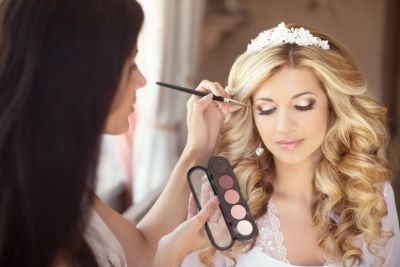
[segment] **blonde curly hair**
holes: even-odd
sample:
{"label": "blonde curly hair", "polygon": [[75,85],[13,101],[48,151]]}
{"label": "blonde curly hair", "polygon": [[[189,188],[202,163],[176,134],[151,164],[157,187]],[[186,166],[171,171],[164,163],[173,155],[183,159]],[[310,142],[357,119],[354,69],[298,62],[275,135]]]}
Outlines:
{"label": "blonde curly hair", "polygon": [[[322,155],[315,172],[314,183],[315,196],[312,207],[313,221],[323,234],[319,241],[319,246],[335,260],[340,261],[345,267],[348,260],[354,265],[362,262],[362,251],[351,242],[362,233],[369,250],[379,257],[378,250],[374,247],[375,241],[389,238],[392,233],[381,230],[381,220],[388,213],[383,193],[383,186],[392,174],[386,156],[389,137],[385,125],[386,109],[367,96],[367,86],[362,76],[352,61],[348,52],[339,44],[329,36],[318,31],[309,29],[313,35],[329,41],[330,49],[326,50],[313,46],[299,46],[295,44],[284,44],[270,47],[260,51],[244,53],[237,58],[231,69],[226,90],[232,98],[251,105],[253,93],[270,77],[284,66],[310,69],[318,79],[329,101],[329,125],[321,147]],[[274,189],[272,183],[275,174],[272,156],[268,151],[260,158],[254,157],[254,152],[261,140],[255,125],[251,109],[241,109],[228,115],[221,131],[221,139],[217,153],[230,161],[239,180],[242,192],[247,201],[252,214],[257,219],[267,212],[267,204]],[[238,243],[229,251],[222,253],[234,260],[234,253],[251,250],[254,242]],[[200,254],[201,261],[207,266],[213,266],[212,257],[216,250],[210,247]],[[341,216],[338,224],[331,219],[332,211]],[[287,27],[300,27],[292,24]]]}

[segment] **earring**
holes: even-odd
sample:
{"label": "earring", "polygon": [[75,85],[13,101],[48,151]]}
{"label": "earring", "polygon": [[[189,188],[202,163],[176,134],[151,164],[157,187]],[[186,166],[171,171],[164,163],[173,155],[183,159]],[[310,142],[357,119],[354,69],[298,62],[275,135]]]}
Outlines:
{"label": "earring", "polygon": [[261,157],[264,153],[264,149],[261,144],[260,142],[260,145],[256,148],[255,153],[258,157]]}

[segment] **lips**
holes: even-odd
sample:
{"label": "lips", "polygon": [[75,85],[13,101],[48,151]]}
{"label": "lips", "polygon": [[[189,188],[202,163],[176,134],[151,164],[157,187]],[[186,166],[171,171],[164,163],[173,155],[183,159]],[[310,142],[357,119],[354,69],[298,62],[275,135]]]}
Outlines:
{"label": "lips", "polygon": [[131,113],[133,113],[135,110],[136,99],[135,97],[131,105],[130,112]]}
{"label": "lips", "polygon": [[281,148],[285,150],[291,150],[299,146],[304,140],[305,139],[286,139],[288,140],[283,140],[276,142],[280,147]]}

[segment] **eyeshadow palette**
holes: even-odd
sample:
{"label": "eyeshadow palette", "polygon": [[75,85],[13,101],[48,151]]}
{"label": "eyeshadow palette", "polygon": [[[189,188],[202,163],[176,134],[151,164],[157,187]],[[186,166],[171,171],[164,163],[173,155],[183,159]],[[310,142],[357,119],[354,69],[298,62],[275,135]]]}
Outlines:
{"label": "eyeshadow palette", "polygon": [[248,241],[254,238],[257,234],[257,228],[248,206],[241,193],[237,179],[229,162],[225,157],[217,156],[210,159],[208,163],[208,168],[197,166],[193,167],[188,171],[187,178],[193,195],[199,209],[201,209],[204,205],[212,196],[217,195],[220,203],[219,209],[206,223],[205,228],[208,236],[213,246],[220,250],[226,250],[233,246],[235,240],[244,241]]}

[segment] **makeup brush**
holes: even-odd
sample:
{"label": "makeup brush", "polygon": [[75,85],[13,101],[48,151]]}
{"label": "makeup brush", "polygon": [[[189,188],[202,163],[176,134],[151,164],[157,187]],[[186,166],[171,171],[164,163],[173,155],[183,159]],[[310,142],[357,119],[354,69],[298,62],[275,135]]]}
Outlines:
{"label": "makeup brush", "polygon": [[[161,86],[173,89],[191,94],[193,94],[199,96],[204,96],[208,95],[208,93],[187,88],[175,85],[165,83],[161,82],[156,82],[156,84]],[[248,107],[247,105],[238,101],[223,97],[224,96],[216,96],[214,94],[212,99],[218,101],[235,105],[243,107]]]}

